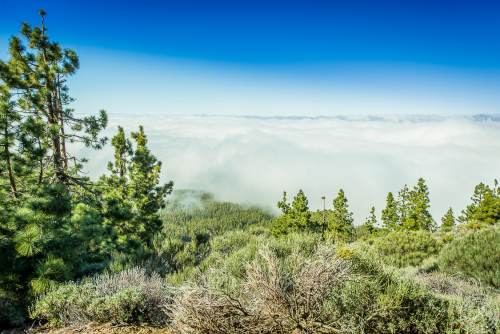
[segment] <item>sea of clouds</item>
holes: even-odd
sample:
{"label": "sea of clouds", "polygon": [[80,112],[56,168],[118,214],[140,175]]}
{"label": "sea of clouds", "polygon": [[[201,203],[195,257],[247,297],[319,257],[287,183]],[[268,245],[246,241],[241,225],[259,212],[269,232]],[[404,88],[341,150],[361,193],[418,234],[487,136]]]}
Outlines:
{"label": "sea of clouds", "polygon": [[[344,189],[358,225],[366,217],[372,205],[376,207],[379,217],[388,191],[396,192],[405,184],[412,186],[420,176],[428,181],[432,206],[431,211],[437,222],[450,205],[458,213],[468,203],[474,186],[480,182],[492,183],[495,178],[500,178],[500,117],[482,115],[458,117],[419,115],[394,116],[306,117],[216,116],[125,115],[110,115],[108,135],[112,134],[118,125],[123,125],[128,132],[143,124],[148,135],[150,148],[163,163],[163,180],[174,180],[176,189],[202,189],[213,193],[220,199],[255,204],[273,208],[284,190],[293,196],[300,188],[305,191],[312,209],[322,208],[321,196],[326,195],[327,207],[331,207],[333,198],[340,188]],[[99,153],[82,151],[90,160],[87,169],[92,176],[105,172],[111,150],[109,146]]]}

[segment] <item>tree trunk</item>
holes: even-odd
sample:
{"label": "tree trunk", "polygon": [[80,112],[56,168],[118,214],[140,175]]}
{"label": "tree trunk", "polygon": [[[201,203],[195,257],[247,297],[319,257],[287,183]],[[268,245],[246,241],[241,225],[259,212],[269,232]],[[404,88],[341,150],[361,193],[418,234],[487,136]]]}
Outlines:
{"label": "tree trunk", "polygon": [[68,160],[66,148],[65,137],[65,132],[64,125],[65,127],[63,112],[63,106],[61,98],[60,89],[60,81],[58,76],[57,81],[57,96],[56,100],[57,108],[57,113],[58,115],[61,134],[61,146],[64,170],[67,171],[68,165]]}
{"label": "tree trunk", "polygon": [[6,125],[4,136],[6,141],[4,147],[4,152],[7,165],[7,168],[8,172],[11,191],[14,197],[17,197],[17,188],[12,168],[11,157],[9,149],[8,136],[8,130]]}
{"label": "tree trunk", "polygon": [[[66,179],[64,171],[62,155],[61,150],[61,139],[59,133],[52,133],[51,137],[53,154],[53,161],[56,177],[59,182],[64,183]],[[59,126],[58,116],[53,104],[52,94],[48,93],[46,97],[47,101],[48,113],[49,115],[48,120],[49,126]]]}
{"label": "tree trunk", "polygon": [[[53,125],[59,126],[59,118],[57,112],[57,101],[54,101],[54,98],[57,98],[57,83],[55,77],[52,81],[47,69],[44,76],[45,83],[45,89],[47,90],[46,97],[46,102],[48,110],[48,122],[50,127],[55,126]],[[66,177],[62,161],[60,133],[52,133],[51,137],[53,153],[53,161],[56,177],[59,182],[63,183],[66,181]],[[42,47],[42,53],[43,59],[46,64],[48,63],[45,47]],[[45,34],[44,15],[42,15],[42,36],[46,35]],[[49,87],[49,82],[54,83],[54,87]]]}
{"label": "tree trunk", "polygon": [[[38,180],[38,184],[39,186],[42,184],[44,171],[43,160],[43,156],[41,156],[39,161],[40,165]],[[38,144],[38,146],[41,152],[41,143],[40,138],[37,138]]]}

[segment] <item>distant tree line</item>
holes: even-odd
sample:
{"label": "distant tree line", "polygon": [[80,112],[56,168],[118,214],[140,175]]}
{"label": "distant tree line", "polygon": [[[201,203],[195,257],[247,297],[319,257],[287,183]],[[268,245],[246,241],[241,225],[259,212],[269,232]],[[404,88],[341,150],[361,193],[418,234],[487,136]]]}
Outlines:
{"label": "distant tree line", "polygon": [[[298,231],[320,232],[325,238],[329,238],[347,241],[352,240],[360,234],[368,235],[385,231],[406,230],[423,230],[431,232],[438,230],[438,226],[430,212],[429,190],[424,179],[420,177],[415,186],[411,189],[406,185],[399,191],[396,198],[391,191],[387,194],[385,207],[381,212],[381,223],[377,222],[375,206],[371,208],[368,216],[362,225],[355,227],[353,223],[353,214],[350,210],[344,190],[340,189],[332,204],[333,208],[322,211],[311,212],[309,208],[308,199],[301,189],[289,204],[286,191],[277,205],[283,214],[274,220],[272,230],[275,235],[280,235]],[[440,220],[439,231],[450,232],[459,224],[467,224],[471,227],[500,222],[500,187],[496,179],[492,186],[481,183],[476,186],[471,199],[472,203],[465,208],[457,219],[451,206]]]}

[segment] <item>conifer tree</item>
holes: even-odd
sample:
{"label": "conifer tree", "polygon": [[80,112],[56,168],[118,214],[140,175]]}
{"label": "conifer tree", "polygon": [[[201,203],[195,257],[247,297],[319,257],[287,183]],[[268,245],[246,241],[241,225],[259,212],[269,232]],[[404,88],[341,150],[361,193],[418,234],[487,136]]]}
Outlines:
{"label": "conifer tree", "polygon": [[284,215],[288,214],[291,210],[291,207],[287,199],[287,193],[285,192],[283,192],[282,198],[277,204],[278,208],[281,210]]}
{"label": "conifer tree", "polygon": [[403,223],[403,227],[415,230],[421,229],[431,231],[435,228],[434,221],[429,211],[430,207],[429,191],[424,179],[420,177],[416,184],[414,187],[409,193],[409,201],[407,213],[405,220]]}
{"label": "conifer tree", "polygon": [[333,238],[337,238],[347,240],[351,237],[353,228],[353,214],[349,210],[348,201],[343,190],[340,188],[338,195],[333,201],[333,210],[331,214],[331,218],[329,222],[329,233]]}
{"label": "conifer tree", "polygon": [[309,210],[308,204],[308,200],[301,188],[294,198],[292,202],[292,206],[291,206],[294,223],[301,231],[311,226],[311,214]]}
{"label": "conifer tree", "polygon": [[398,225],[399,220],[398,213],[398,204],[395,200],[392,192],[389,192],[386,198],[386,207],[382,211],[381,220],[382,218],[382,223],[383,227],[393,231]]}
{"label": "conifer tree", "polygon": [[[76,172],[82,167],[77,162],[77,157],[70,154],[67,149],[66,142],[80,142],[91,148],[101,148],[106,139],[99,137],[99,132],[106,126],[107,118],[105,111],[101,111],[99,116],[77,117],[68,105],[74,100],[70,97],[67,81],[79,68],[78,56],[73,50],[61,48],[58,43],[51,41],[48,37],[45,22],[45,12],[40,10],[41,26],[33,27],[25,23],[21,26],[21,37],[12,37],[9,46],[9,58],[7,62],[0,61],[0,79],[7,85],[9,90],[14,90],[18,93],[16,102],[22,111],[23,116],[31,122],[43,122],[46,131],[38,133],[42,137],[38,139],[40,143],[49,143],[50,155],[47,160],[51,161],[52,165],[53,181],[66,184],[81,184]],[[74,167],[70,171],[69,160],[75,161]]]}
{"label": "conifer tree", "polygon": [[[45,23],[45,12],[40,11],[42,22],[40,27],[32,27],[27,24],[22,24],[21,37],[11,37],[7,61],[0,60],[0,207],[0,239],[2,255],[0,281],[0,290],[7,289],[15,293],[21,304],[27,303],[27,299],[35,296],[57,282],[79,277],[81,260],[89,250],[88,246],[96,236],[88,234],[84,239],[80,232],[87,227],[72,223],[71,219],[74,203],[80,201],[92,202],[90,196],[85,197],[78,191],[72,191],[91,184],[87,178],[80,176],[81,160],[70,153],[66,142],[80,142],[92,148],[100,148],[106,140],[99,137],[99,132],[106,124],[106,116],[103,111],[98,117],[93,116],[78,118],[70,107],[71,99],[66,80],[78,70],[78,57],[74,51],[62,48],[56,43],[49,40]],[[71,159],[73,166],[68,165]]]}
{"label": "conifer tree", "polygon": [[400,226],[402,225],[406,222],[409,211],[410,191],[407,185],[405,184],[403,188],[398,192],[397,205],[398,211],[397,215],[399,219],[398,225]]}
{"label": "conifer tree", "polygon": [[363,225],[364,229],[370,234],[375,230],[377,222],[377,220],[375,212],[375,207],[372,206],[368,217],[366,219]]}
{"label": "conifer tree", "polygon": [[72,98],[69,94],[68,80],[80,66],[75,51],[63,48],[48,38],[44,11],[40,11],[41,24],[38,28],[22,24],[21,36],[11,38],[7,61],[0,60],[0,295],[0,314],[4,309],[6,292],[14,296],[15,304],[26,312],[26,306],[39,294],[61,281],[80,278],[84,275],[93,274],[106,268],[113,252],[118,251],[131,255],[150,246],[154,235],[161,227],[158,211],[165,205],[165,196],[171,192],[173,183],[160,184],[161,163],[152,155],[147,146],[147,138],[142,127],[133,136],[135,148],[120,127],[112,142],[115,152],[114,161],[109,164],[111,175],[103,177],[96,184],[81,174],[83,160],[72,153],[69,143],[81,143],[93,149],[100,149],[107,141],[98,134],[107,124],[107,115],[102,110],[98,116],[78,117],[71,107]]}
{"label": "conifer tree", "polygon": [[300,189],[294,198],[291,204],[287,202],[287,195],[285,191],[282,198],[278,203],[278,208],[280,208],[283,214],[275,219],[272,229],[273,233],[277,235],[286,234],[292,232],[304,231],[317,232],[319,228],[316,223],[311,220],[311,213],[308,206],[308,200],[304,192]]}
{"label": "conifer tree", "polygon": [[118,132],[112,139],[111,143],[114,149],[114,164],[110,162],[108,165],[108,169],[114,174],[118,175],[120,179],[125,178],[129,164],[129,160],[133,153],[131,141],[126,137],[123,127],[118,126]]}
{"label": "conifer tree", "polygon": [[130,190],[129,195],[134,204],[134,209],[137,210],[137,217],[140,222],[139,224],[144,224],[140,229],[141,238],[149,242],[155,234],[161,227],[161,222],[158,216],[158,211],[165,206],[165,196],[171,193],[173,186],[173,181],[164,184],[160,184],[160,174],[162,165],[150,151],[147,147],[147,138],[144,132],[143,126],[140,126],[138,132],[133,132],[131,135],[135,143],[135,149],[129,169]]}
{"label": "conifer tree", "polygon": [[123,251],[127,249],[138,249],[151,244],[154,236],[161,229],[161,222],[158,215],[158,211],[165,206],[165,197],[172,192],[173,183],[160,184],[161,162],[152,155],[147,146],[147,138],[141,125],[139,131],[131,134],[135,145],[126,137],[123,128],[119,127],[118,133],[113,137],[111,142],[114,149],[114,161],[107,165],[112,175],[100,177],[99,188],[101,192],[103,214],[106,218],[106,225],[111,226],[116,240],[118,250]]}
{"label": "conifer tree", "polygon": [[450,207],[441,220],[441,228],[440,226],[441,231],[445,232],[449,232],[452,231],[455,225],[455,219],[453,211],[454,210]]}
{"label": "conifer tree", "polygon": [[494,186],[492,187],[483,183],[476,184],[473,195],[471,198],[472,202],[462,211],[462,215],[458,218],[461,223],[481,223],[494,224],[500,222],[500,188],[496,179],[494,182]]}

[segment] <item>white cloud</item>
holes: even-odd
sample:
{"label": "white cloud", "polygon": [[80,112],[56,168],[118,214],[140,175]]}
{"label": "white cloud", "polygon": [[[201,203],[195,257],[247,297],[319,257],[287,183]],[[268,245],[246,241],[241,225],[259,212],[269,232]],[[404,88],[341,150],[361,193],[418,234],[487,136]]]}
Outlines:
{"label": "white cloud", "polygon": [[[314,210],[321,206],[321,195],[327,195],[329,205],[340,187],[345,190],[358,223],[367,215],[371,206],[375,204],[378,213],[383,206],[388,191],[396,192],[405,184],[413,185],[421,175],[428,181],[434,217],[438,220],[450,205],[458,212],[467,204],[474,185],[482,181],[489,182],[500,175],[500,121],[478,122],[471,118],[408,116],[378,118],[357,116],[347,119],[339,117],[297,118],[234,117],[226,116],[169,116],[165,115],[111,116],[110,132],[120,123],[129,131],[139,124],[143,124],[150,138],[150,148],[164,164],[164,178],[174,180],[177,188],[201,189],[211,191],[219,198],[239,202],[248,202],[274,207],[283,190],[293,194],[300,188],[304,189]],[[92,156],[88,169],[95,175],[105,170],[106,163],[111,155],[109,148]]]}

